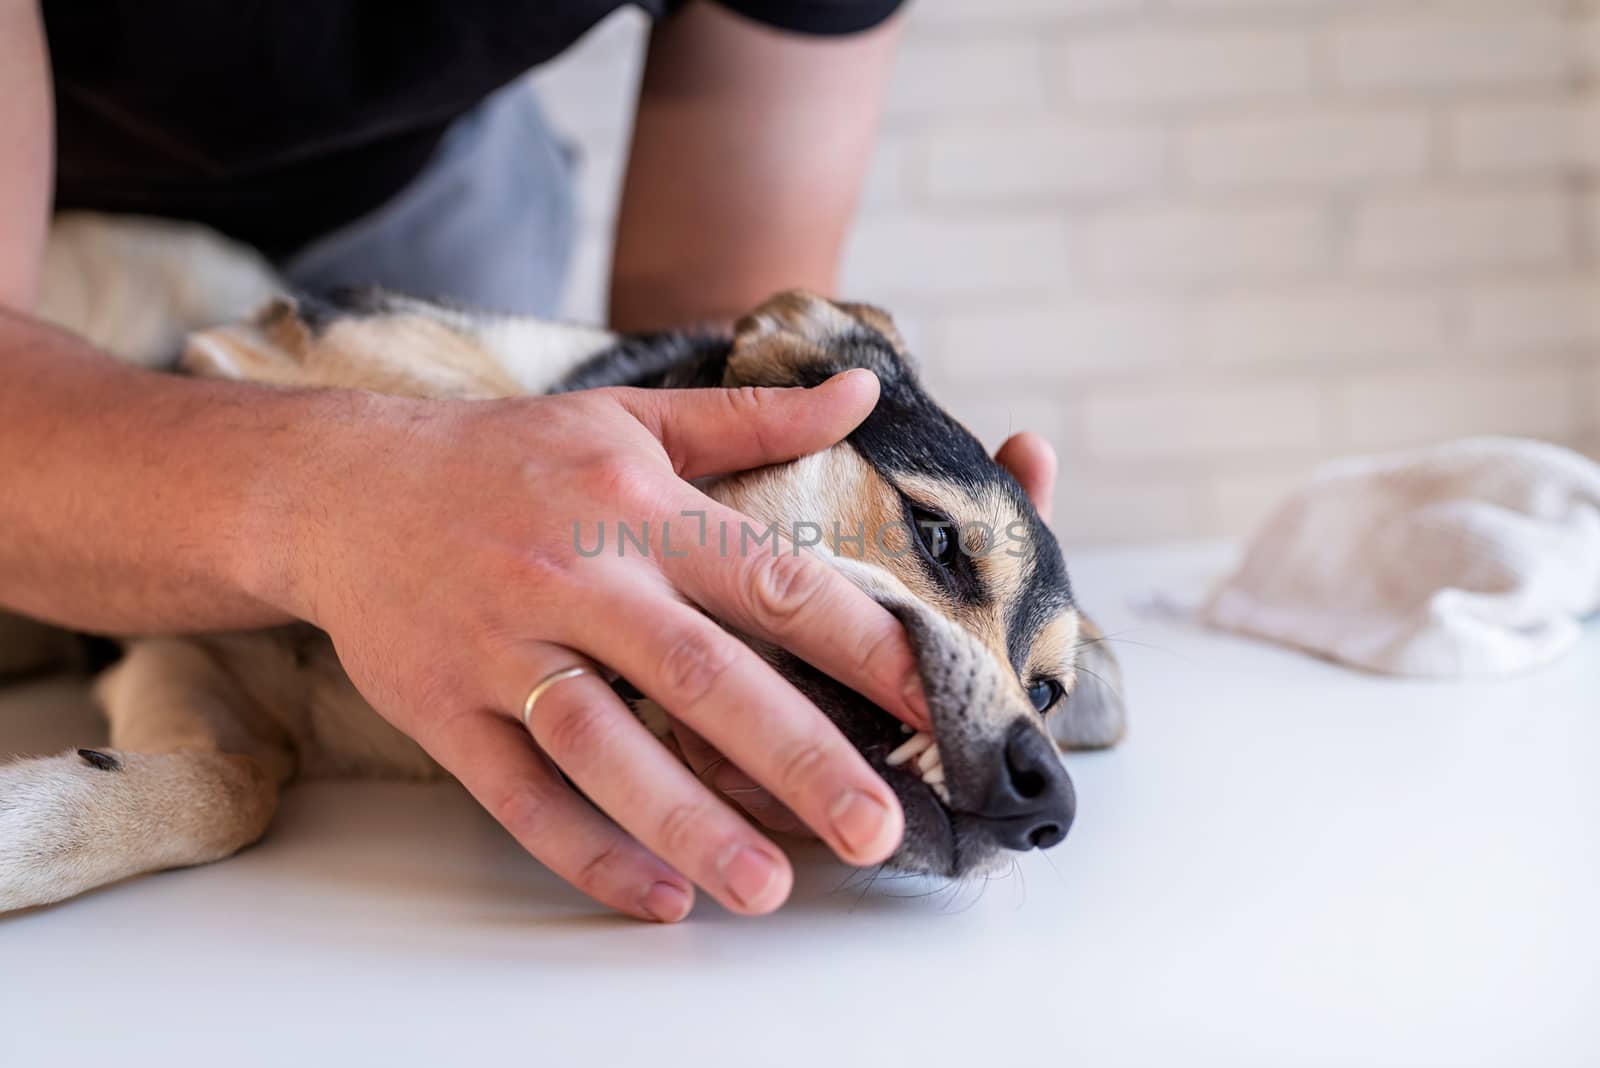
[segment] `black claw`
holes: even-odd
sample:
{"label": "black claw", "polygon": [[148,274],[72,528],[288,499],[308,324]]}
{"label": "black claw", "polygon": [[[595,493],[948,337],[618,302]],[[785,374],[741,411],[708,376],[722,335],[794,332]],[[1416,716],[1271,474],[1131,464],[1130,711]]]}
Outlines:
{"label": "black claw", "polygon": [[96,750],[79,748],[76,753],[89,765],[103,771],[120,771],[122,766],[119,760],[113,756]]}

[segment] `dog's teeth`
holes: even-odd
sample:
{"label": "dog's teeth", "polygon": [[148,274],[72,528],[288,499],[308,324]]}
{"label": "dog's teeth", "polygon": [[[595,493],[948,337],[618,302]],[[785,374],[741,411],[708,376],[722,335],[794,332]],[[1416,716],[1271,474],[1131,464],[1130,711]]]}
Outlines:
{"label": "dog's teeth", "polygon": [[929,786],[945,804],[949,804],[950,797],[945,785],[945,774],[940,749],[930,733],[920,731],[915,733],[887,756],[886,762],[891,768],[909,764],[921,781]]}
{"label": "dog's teeth", "polygon": [[889,754],[886,759],[886,764],[891,767],[898,767],[922,753],[934,744],[931,734],[924,732],[917,732]]}
{"label": "dog's teeth", "polygon": [[910,735],[914,730],[910,725],[903,723],[899,724],[902,734]]}

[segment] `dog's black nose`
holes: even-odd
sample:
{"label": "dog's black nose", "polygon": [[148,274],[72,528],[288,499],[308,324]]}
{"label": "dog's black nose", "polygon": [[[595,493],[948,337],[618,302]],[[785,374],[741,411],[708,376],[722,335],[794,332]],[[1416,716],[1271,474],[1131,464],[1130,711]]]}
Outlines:
{"label": "dog's black nose", "polygon": [[1004,764],[977,816],[1004,848],[1021,851],[1050,848],[1064,839],[1075,815],[1075,790],[1053,744],[1033,725],[1019,721],[1010,728],[1004,749]]}

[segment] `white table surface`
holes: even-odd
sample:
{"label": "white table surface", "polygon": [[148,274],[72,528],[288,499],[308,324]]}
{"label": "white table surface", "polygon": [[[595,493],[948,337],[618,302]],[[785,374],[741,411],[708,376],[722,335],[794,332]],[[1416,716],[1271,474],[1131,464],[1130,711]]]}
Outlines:
{"label": "white table surface", "polygon": [[[0,1064],[509,1064],[1104,1065],[1572,1065],[1600,1063],[1600,631],[1556,667],[1497,685],[1416,684],[1369,677],[1272,648],[1136,615],[1129,600],[1152,588],[1193,588],[1220,567],[1217,551],[1087,553],[1072,563],[1081,598],[1119,639],[1132,703],[1132,734],[1118,751],[1071,757],[1080,816],[1066,844],[978,888],[864,880],[806,850],[794,901],[773,918],[735,919],[704,900],[682,926],[652,927],[603,915],[524,856],[456,788],[352,783],[295,787],[263,844],[219,865],[138,879],[56,907],[0,919]],[[0,694],[0,755],[94,742],[100,731],[73,684],[45,681]]]}

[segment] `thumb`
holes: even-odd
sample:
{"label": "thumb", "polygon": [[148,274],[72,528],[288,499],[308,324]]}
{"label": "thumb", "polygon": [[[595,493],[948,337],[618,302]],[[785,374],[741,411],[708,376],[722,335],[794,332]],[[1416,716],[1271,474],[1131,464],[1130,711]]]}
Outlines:
{"label": "thumb", "polygon": [[759,387],[669,390],[617,390],[618,401],[659,439],[680,476],[689,480],[783,462],[830,447],[845,438],[870,413],[880,397],[877,376],[865,369],[855,369],[833,376],[814,388],[769,388]]}

